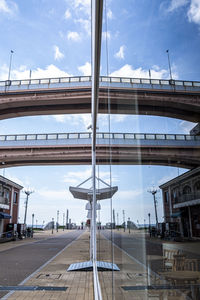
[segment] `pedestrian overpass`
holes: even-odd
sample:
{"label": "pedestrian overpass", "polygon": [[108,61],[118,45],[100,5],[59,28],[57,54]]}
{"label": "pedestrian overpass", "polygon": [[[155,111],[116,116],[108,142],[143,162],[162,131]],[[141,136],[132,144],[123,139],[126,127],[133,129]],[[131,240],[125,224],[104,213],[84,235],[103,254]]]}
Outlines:
{"label": "pedestrian overpass", "polygon": [[[101,76],[99,84],[99,113],[108,113],[108,111],[113,114],[136,114],[162,116],[176,118],[194,122],[200,122],[200,82],[193,81],[155,79],[125,78]],[[60,114],[68,114],[91,113],[91,76],[77,76],[75,77],[49,78],[43,79],[32,79],[0,81],[0,119],[13,118],[24,116]],[[110,104],[110,109],[108,109],[108,101]]]}
{"label": "pedestrian overpass", "polygon": [[[173,166],[191,169],[200,166],[200,136],[195,136],[180,134],[170,134],[132,133],[97,133],[97,164],[108,164],[133,165],[137,164]],[[0,135],[0,168],[19,166],[38,165],[87,165],[91,164],[91,133],[87,132],[81,132],[79,133],[68,133],[30,134],[8,135]]]}

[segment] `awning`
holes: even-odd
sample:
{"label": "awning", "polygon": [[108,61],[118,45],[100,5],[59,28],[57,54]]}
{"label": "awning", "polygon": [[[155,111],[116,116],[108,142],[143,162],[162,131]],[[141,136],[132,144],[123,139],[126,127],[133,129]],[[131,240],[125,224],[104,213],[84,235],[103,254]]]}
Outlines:
{"label": "awning", "polygon": [[185,201],[185,202],[174,204],[173,207],[176,208],[187,207],[196,205],[200,205],[200,199],[196,199],[196,200]]}
{"label": "awning", "polygon": [[2,212],[0,212],[0,219],[11,219],[11,216],[9,214]]}
{"label": "awning", "polygon": [[176,218],[181,216],[181,212],[175,212],[177,213],[173,213],[170,215],[172,218]]}

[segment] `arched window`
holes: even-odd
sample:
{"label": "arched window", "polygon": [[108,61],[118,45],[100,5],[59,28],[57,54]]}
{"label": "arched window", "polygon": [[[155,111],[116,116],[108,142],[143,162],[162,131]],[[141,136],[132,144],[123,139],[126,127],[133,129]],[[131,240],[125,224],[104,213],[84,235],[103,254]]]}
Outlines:
{"label": "arched window", "polygon": [[190,194],[191,192],[191,187],[189,185],[185,185],[183,189],[183,194]]}

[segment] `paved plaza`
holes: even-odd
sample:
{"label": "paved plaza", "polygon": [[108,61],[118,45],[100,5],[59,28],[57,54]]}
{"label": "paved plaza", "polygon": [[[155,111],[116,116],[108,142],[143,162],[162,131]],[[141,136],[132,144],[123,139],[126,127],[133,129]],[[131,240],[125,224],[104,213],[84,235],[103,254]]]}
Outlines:
{"label": "paved plaza", "polygon": [[[1,257],[10,257],[14,267],[11,270],[11,265],[7,270],[7,274],[10,274],[10,279],[4,282],[5,274],[1,275],[1,286],[17,286],[20,290],[16,291],[14,290],[1,292],[1,299],[19,299],[23,300],[27,299],[67,299],[88,300],[93,299],[93,273],[84,271],[79,272],[67,272],[67,269],[71,263],[85,261],[89,260],[89,232],[80,230],[75,231],[55,232],[52,236],[50,232],[35,234],[34,239],[28,239],[21,241],[6,243],[0,245],[0,253]],[[160,300],[193,299],[189,289],[181,287],[176,289],[153,271],[159,264],[152,264],[156,261],[161,262],[161,241],[156,239],[151,240],[142,233],[135,231],[129,232],[115,231],[113,235],[113,239],[117,246],[115,246],[110,242],[111,232],[107,230],[103,230],[97,236],[98,240],[97,245],[97,259],[104,261],[114,261],[121,270],[114,272],[109,271],[99,272],[99,277],[103,299],[134,299],[138,300],[149,299]],[[18,282],[11,277],[19,273],[19,263],[15,258],[15,253],[22,253],[25,260],[27,250],[30,256],[24,265],[21,261],[23,269],[29,269],[26,274],[18,276]],[[197,255],[200,243],[176,243],[168,242],[173,246],[179,245],[181,247],[186,246],[188,253]],[[40,260],[46,255],[46,260]],[[34,256],[40,258],[37,261]],[[193,244],[195,247],[189,246]],[[186,299],[186,292],[188,296]]]}

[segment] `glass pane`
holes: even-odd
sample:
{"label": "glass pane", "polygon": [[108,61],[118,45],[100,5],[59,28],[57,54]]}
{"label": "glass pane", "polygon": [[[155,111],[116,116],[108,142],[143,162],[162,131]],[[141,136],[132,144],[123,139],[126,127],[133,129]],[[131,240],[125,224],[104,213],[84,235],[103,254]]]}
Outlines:
{"label": "glass pane", "polygon": [[128,134],[126,132],[125,136],[125,139],[134,139],[135,138],[134,134]]}
{"label": "glass pane", "polygon": [[58,134],[58,139],[68,139],[68,134]]}
{"label": "glass pane", "polygon": [[175,85],[179,85],[182,86],[183,85],[183,81],[175,81]]}
{"label": "glass pane", "polygon": [[148,79],[142,79],[141,82],[143,84],[150,84],[150,80]]}
{"label": "glass pane", "polygon": [[160,84],[160,81],[159,80],[151,79],[151,84]]}
{"label": "glass pane", "polygon": [[175,140],[175,135],[167,134],[166,135],[166,139],[171,140]]}
{"label": "glass pane", "polygon": [[135,139],[145,139],[145,135],[143,134],[135,134]]}
{"label": "glass pane", "polygon": [[60,79],[58,78],[51,78],[50,81],[51,84],[58,83],[60,82]]}
{"label": "glass pane", "polygon": [[16,136],[14,135],[10,135],[6,136],[6,138],[7,141],[12,141],[16,139]]}
{"label": "glass pane", "polygon": [[120,82],[120,78],[114,77],[116,78],[112,77],[111,80],[111,82]]}
{"label": "glass pane", "polygon": [[124,138],[123,134],[117,133],[115,133],[113,138],[117,138],[122,139]]}
{"label": "glass pane", "polygon": [[80,81],[82,82],[86,82],[90,81],[90,77],[88,76],[86,77],[80,77]]}
{"label": "glass pane", "polygon": [[0,140],[3,141],[5,140],[6,136],[0,136]]}
{"label": "glass pane", "polygon": [[100,138],[102,139],[103,138],[103,134],[102,133],[98,133],[96,134],[97,138],[101,139]]}
{"label": "glass pane", "polygon": [[61,78],[60,81],[62,83],[68,83],[69,82],[69,78],[68,77],[66,78]]}
{"label": "glass pane", "polygon": [[37,136],[37,140],[40,140],[47,139],[47,135],[45,134],[38,134]]}
{"label": "glass pane", "polygon": [[84,138],[82,139],[88,138],[86,139],[90,138],[90,134],[88,133],[80,133],[79,138]]}
{"label": "glass pane", "polygon": [[165,135],[163,134],[156,134],[156,139],[161,139],[161,140],[165,139]]}
{"label": "glass pane", "polygon": [[47,139],[57,139],[57,134],[48,134],[47,137]]}
{"label": "glass pane", "polygon": [[131,79],[129,78],[121,78],[121,82],[124,83],[130,83],[131,81]]}
{"label": "glass pane", "polygon": [[176,135],[176,140],[185,140],[185,135]]}
{"label": "glass pane", "polygon": [[184,86],[192,86],[192,82],[191,82],[187,81],[189,82],[185,81],[184,82]]}
{"label": "glass pane", "polygon": [[41,79],[40,82],[42,84],[49,84],[50,83],[50,79]]}
{"label": "glass pane", "polygon": [[146,136],[146,139],[155,139],[155,135],[153,134],[146,134],[145,138]]}
{"label": "glass pane", "polygon": [[25,140],[26,139],[26,135],[17,135],[16,138],[16,140]]}
{"label": "glass pane", "polygon": [[21,81],[17,80],[13,80],[15,81],[11,81],[11,85],[14,86],[22,84],[21,83]]}
{"label": "glass pane", "polygon": [[200,87],[200,82],[193,82],[193,86],[196,87]]}
{"label": "glass pane", "polygon": [[141,83],[141,79],[133,78],[132,80],[131,78],[131,83],[140,84]]}
{"label": "glass pane", "polygon": [[165,85],[169,85],[169,81],[167,80],[160,80],[160,84]]}
{"label": "glass pane", "polygon": [[40,82],[40,80],[38,79],[31,79],[31,84],[39,84]]}
{"label": "glass pane", "polygon": [[36,139],[36,135],[35,134],[33,135],[27,135],[27,140],[35,140]]}
{"label": "glass pane", "polygon": [[70,80],[70,82],[79,82],[80,81],[80,77],[71,77]]}
{"label": "glass pane", "polygon": [[29,85],[30,84],[30,80],[21,80],[21,85]]}
{"label": "glass pane", "polygon": [[107,77],[101,77],[101,81],[104,82],[110,82],[111,78]]}
{"label": "glass pane", "polygon": [[69,139],[78,139],[79,137],[78,133],[70,133],[69,135]]}

